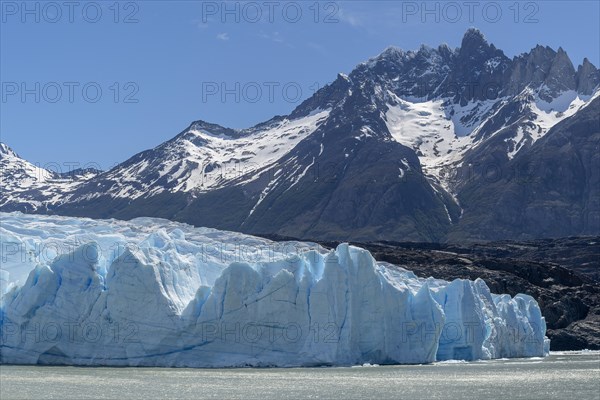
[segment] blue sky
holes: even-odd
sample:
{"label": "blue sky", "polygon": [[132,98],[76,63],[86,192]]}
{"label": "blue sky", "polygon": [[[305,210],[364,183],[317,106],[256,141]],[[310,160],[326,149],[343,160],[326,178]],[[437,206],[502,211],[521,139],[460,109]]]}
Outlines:
{"label": "blue sky", "polygon": [[597,1],[498,2],[427,2],[375,1],[318,2],[262,2],[138,1],[77,2],[71,9],[62,2],[3,2],[0,44],[0,76],[2,83],[0,138],[26,159],[44,166],[49,163],[95,165],[105,169],[145,149],[153,147],[173,137],[194,120],[201,119],[231,127],[247,127],[279,114],[287,114],[319,87],[333,80],[338,72],[350,72],[355,65],[377,54],[390,44],[405,49],[416,49],[423,43],[434,46],[444,43],[457,48],[466,29],[472,26],[479,28],[489,40],[511,57],[540,44],[565,48],[576,66],[587,56],[597,67],[600,63],[600,7]]}

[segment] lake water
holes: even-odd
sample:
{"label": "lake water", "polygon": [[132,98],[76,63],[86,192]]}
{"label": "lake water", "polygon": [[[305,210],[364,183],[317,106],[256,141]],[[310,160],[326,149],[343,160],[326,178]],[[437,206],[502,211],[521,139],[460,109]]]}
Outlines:
{"label": "lake water", "polygon": [[171,369],[149,368],[101,368],[22,366],[0,366],[0,399],[173,399],[319,399],[341,398],[346,399],[374,398],[379,399],[568,399],[574,400],[600,399],[600,352],[582,353],[554,353],[543,359],[519,359],[472,362],[437,363],[432,365],[394,366],[368,366],[343,368],[245,369]]}

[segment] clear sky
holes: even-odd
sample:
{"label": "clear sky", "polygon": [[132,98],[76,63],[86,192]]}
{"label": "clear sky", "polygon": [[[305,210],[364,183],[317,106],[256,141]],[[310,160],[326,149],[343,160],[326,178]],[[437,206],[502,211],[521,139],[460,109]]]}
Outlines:
{"label": "clear sky", "polygon": [[600,7],[598,1],[448,2],[374,1],[268,2],[134,1],[17,2],[1,0],[0,70],[2,86],[0,138],[23,157],[43,166],[49,163],[94,163],[104,169],[171,138],[188,126],[191,121],[201,119],[231,127],[247,127],[280,114],[287,114],[318,87],[333,80],[338,72],[349,73],[356,65],[392,45],[405,49],[416,49],[423,43],[434,46],[444,43],[457,48],[466,29],[472,26],[480,29],[489,40],[511,57],[540,44],[565,48],[576,66],[587,56],[597,67],[600,62]]}

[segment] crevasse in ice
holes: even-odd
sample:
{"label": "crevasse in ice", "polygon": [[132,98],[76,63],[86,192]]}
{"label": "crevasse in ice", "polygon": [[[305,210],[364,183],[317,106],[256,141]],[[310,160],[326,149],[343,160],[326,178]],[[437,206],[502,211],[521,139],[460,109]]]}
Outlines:
{"label": "crevasse in ice", "polygon": [[375,261],[368,251],[342,243],[334,251],[304,242],[276,242],[237,233],[194,227],[159,219],[140,218],[127,222],[13,214],[1,214],[0,326],[2,331],[0,361],[4,363],[141,366],[221,367],[242,366],[293,366],[422,363],[453,359],[468,360],[547,355],[549,340],[545,337],[546,325],[536,301],[528,295],[493,295],[483,281],[422,279],[402,268]]}

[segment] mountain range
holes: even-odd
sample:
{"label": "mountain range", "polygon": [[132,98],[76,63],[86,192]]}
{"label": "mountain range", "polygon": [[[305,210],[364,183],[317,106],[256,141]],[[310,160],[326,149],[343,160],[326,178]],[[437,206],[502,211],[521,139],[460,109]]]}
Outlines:
{"label": "mountain range", "polygon": [[232,129],[197,120],[172,139],[152,149],[141,152],[106,172],[90,169],[58,174],[22,159],[5,144],[0,144],[0,210],[104,218],[130,219],[141,216],[161,217],[196,225],[256,234],[270,234],[316,240],[476,241],[542,238],[600,234],[600,71],[586,59],[576,68],[564,50],[540,46],[510,59],[475,29],[468,29],[459,48],[422,46],[413,52],[391,47],[355,68],[349,75],[341,74],[285,116],[278,116],[248,129]]}

